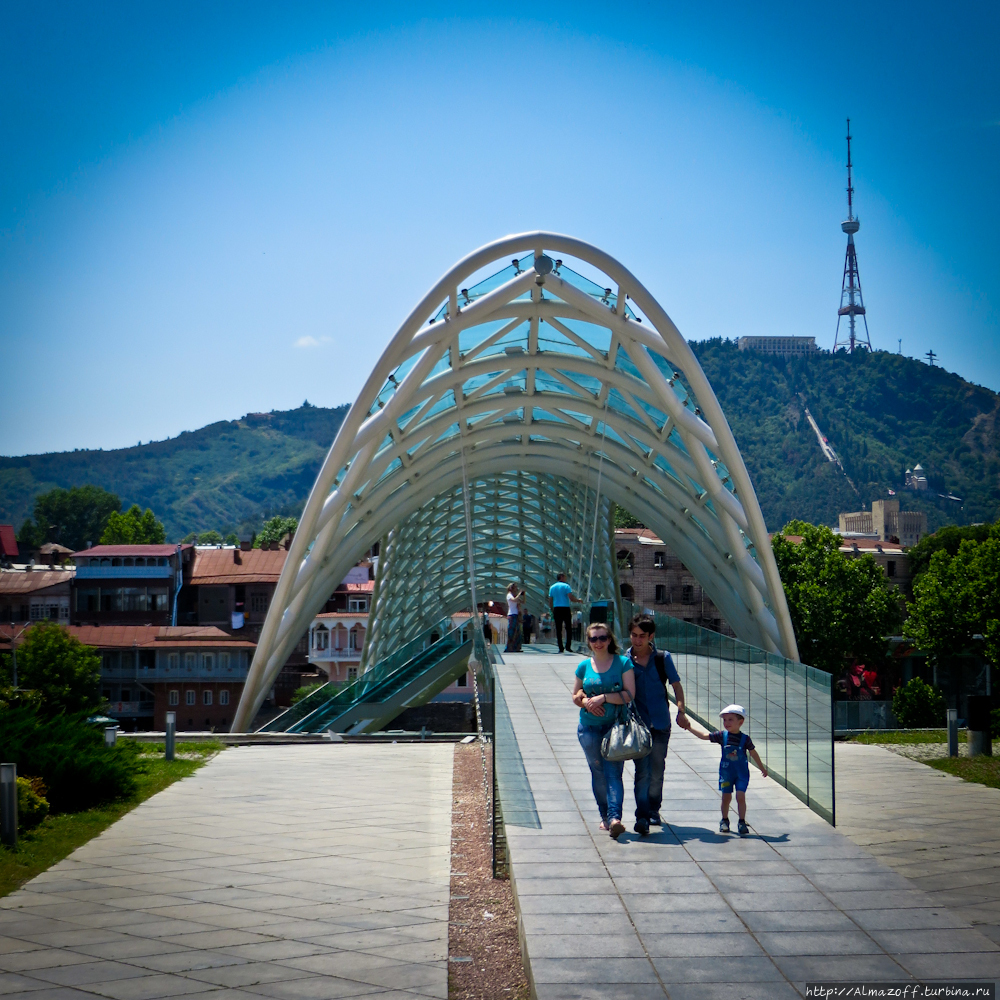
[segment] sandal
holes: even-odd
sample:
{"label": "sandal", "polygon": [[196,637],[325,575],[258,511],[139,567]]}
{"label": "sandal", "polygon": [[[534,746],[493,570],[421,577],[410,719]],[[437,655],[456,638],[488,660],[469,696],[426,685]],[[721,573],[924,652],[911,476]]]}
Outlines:
{"label": "sandal", "polygon": [[620,835],[625,831],[625,827],[620,819],[611,820],[610,831],[609,831],[611,838],[617,840]]}
{"label": "sandal", "polygon": [[608,831],[609,827],[607,821],[602,819],[602,820],[598,828],[603,831]]}

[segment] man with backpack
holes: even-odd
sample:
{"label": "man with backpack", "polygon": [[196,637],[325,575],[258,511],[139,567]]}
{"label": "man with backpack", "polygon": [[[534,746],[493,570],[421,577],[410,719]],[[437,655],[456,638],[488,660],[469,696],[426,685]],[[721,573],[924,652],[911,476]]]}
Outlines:
{"label": "man with backpack", "polygon": [[650,825],[662,825],[660,814],[665,763],[671,729],[667,684],[669,682],[675,694],[678,725],[685,729],[684,694],[680,679],[669,652],[656,650],[654,642],[656,624],[652,617],[640,614],[633,617],[629,625],[630,647],[628,655],[634,673],[636,688],[634,705],[641,719],[649,729],[652,736],[652,752],[645,757],[635,760],[635,786],[636,816],[635,831],[642,836],[648,836]]}

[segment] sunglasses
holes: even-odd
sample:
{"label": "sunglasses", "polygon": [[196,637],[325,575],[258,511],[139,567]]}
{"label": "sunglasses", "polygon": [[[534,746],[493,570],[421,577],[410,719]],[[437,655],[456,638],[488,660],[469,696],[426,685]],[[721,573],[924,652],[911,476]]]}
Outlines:
{"label": "sunglasses", "polygon": [[605,634],[596,635],[592,635],[588,637],[590,642],[607,642],[609,639],[609,635],[605,633]]}

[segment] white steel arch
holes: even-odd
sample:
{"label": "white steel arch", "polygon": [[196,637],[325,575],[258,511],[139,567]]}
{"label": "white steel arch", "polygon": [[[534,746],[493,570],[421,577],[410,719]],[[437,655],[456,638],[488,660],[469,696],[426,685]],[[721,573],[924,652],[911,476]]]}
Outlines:
{"label": "white steel arch", "polygon": [[[775,561],[753,487],[726,418],[694,354],[667,314],[635,276],[608,254],[578,239],[536,231],[502,239],[471,253],[440,279],[408,316],[382,355],[340,428],[306,505],[266,620],[234,723],[237,732],[249,725],[286,658],[332,591],[363,552],[381,538],[398,554],[380,568],[370,641],[377,644],[401,623],[409,631],[417,621],[399,582],[420,580],[419,570],[445,578],[458,564],[469,581],[461,507],[463,462],[475,497],[475,549],[511,536],[498,517],[498,486],[520,473],[522,493],[514,503],[535,527],[530,547],[522,531],[521,564],[538,555],[538,537],[546,536],[563,561],[576,555],[579,567],[565,566],[577,590],[587,583],[595,517],[599,524],[595,576],[602,591],[613,585],[614,567],[609,561],[608,500],[623,505],[655,531],[690,568],[741,639],[798,660],[797,647]],[[453,581],[426,588],[430,615],[469,607],[462,588]],[[412,545],[436,515],[439,522],[433,552]],[[576,492],[569,503],[552,503],[553,490]],[[481,553],[476,553],[477,579],[487,579]]]}

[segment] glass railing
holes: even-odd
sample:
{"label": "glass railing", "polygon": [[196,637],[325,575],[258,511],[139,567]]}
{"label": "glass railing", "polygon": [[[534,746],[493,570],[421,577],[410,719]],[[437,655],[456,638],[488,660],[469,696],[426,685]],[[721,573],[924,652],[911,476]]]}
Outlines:
{"label": "glass railing", "polygon": [[[729,703],[741,704],[748,713],[744,730],[751,738],[772,779],[780,782],[825,820],[835,823],[832,678],[829,673],[763,650],[739,640],[660,613],[655,613],[657,648],[670,651],[683,685],[687,712],[707,728],[719,729],[719,712]],[[623,601],[625,624],[640,608]]]}
{"label": "glass railing", "polygon": [[453,629],[450,619],[444,618],[399,647],[391,654],[358,676],[354,681],[342,686],[331,683],[325,684],[261,728],[260,732],[277,732],[310,731],[299,726],[320,709],[345,710],[356,702],[371,700],[376,688],[383,686],[427,648],[447,636],[454,640],[452,633],[460,633],[461,629]]}

